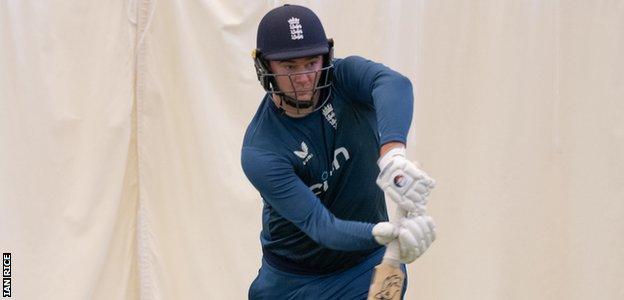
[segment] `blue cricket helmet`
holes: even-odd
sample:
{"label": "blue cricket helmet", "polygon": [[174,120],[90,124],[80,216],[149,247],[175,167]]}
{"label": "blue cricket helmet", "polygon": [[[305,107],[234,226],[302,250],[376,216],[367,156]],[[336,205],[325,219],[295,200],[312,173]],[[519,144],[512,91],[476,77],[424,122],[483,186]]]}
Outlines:
{"label": "blue cricket helmet", "polygon": [[279,95],[282,100],[291,106],[298,108],[308,108],[311,104],[288,95],[279,89],[275,80],[276,76],[284,76],[275,74],[270,69],[268,61],[273,60],[278,61],[319,55],[323,55],[323,67],[320,71],[320,77],[314,92],[319,94],[320,99],[325,99],[317,104],[317,109],[323,106],[330,99],[330,89],[332,84],[333,58],[333,40],[327,38],[321,22],[317,15],[311,10],[303,6],[287,4],[270,10],[259,23],[257,34],[257,45],[252,54],[258,79],[266,92]]}
{"label": "blue cricket helmet", "polygon": [[259,24],[257,34],[257,48],[266,60],[285,60],[303,57],[328,54],[330,50],[329,44],[323,27],[321,22],[315,13],[311,10],[302,6],[287,4],[269,11],[262,19]]}

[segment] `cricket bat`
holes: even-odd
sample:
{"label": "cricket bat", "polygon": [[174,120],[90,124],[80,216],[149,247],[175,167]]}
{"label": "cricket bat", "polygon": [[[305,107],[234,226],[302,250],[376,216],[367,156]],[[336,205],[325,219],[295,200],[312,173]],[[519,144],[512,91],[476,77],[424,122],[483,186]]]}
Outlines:
{"label": "cricket bat", "polygon": [[[382,262],[375,267],[367,300],[377,300],[381,299],[386,300],[400,300],[402,293],[405,276],[400,267],[400,262],[398,259],[400,255],[399,250],[400,252],[398,241],[396,240],[388,244]],[[401,208],[397,207],[394,220],[390,221],[398,222],[401,218],[406,216],[407,212]]]}

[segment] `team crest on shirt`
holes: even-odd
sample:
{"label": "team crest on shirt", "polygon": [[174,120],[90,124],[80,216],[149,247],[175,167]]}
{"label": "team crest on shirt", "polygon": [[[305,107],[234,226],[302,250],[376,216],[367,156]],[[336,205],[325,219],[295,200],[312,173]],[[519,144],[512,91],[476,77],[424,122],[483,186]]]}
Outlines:
{"label": "team crest on shirt", "polygon": [[333,106],[330,104],[326,104],[322,109],[323,114],[325,118],[331,126],[335,129],[337,129],[337,124],[338,124],[335,112],[334,111]]}
{"label": "team crest on shirt", "polygon": [[306,165],[308,162],[313,156],[313,154],[309,153],[309,149],[306,143],[302,141],[301,144],[301,150],[295,150],[293,153],[298,157],[302,159],[303,165]]}

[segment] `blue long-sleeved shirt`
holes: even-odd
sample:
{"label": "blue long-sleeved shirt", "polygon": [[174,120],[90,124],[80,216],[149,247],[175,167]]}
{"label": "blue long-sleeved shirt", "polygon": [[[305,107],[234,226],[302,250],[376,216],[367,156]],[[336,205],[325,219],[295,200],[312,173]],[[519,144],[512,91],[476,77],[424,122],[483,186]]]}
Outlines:
{"label": "blue long-sleeved shirt", "polygon": [[264,203],[261,239],[265,259],[272,265],[285,271],[307,274],[324,274],[353,266],[379,247],[371,233],[374,224],[388,219],[383,193],[374,182],[379,171],[376,164],[380,145],[392,141],[405,142],[411,121],[413,108],[413,95],[411,83],[407,78],[380,64],[355,56],[334,60],[334,76],[331,99],[322,109],[302,118],[292,118],[282,113],[266,94],[248,129],[244,139],[241,160],[244,172],[263,198]]}

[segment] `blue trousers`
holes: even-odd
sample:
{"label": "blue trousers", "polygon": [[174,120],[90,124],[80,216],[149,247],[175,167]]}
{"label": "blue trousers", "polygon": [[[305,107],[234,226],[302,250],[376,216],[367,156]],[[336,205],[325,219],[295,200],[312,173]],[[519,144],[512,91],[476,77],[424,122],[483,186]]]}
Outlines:
{"label": "blue trousers", "polygon": [[[381,249],[373,253],[365,260],[352,268],[334,273],[322,275],[301,275],[289,273],[279,270],[271,266],[263,259],[258,275],[251,285],[248,296],[251,300],[278,299],[311,299],[315,300],[330,299],[366,299],[370,285],[374,267],[382,261],[385,248]],[[407,276],[406,276],[402,293],[403,298],[407,285]],[[405,265],[402,265],[403,272],[406,273]]]}

